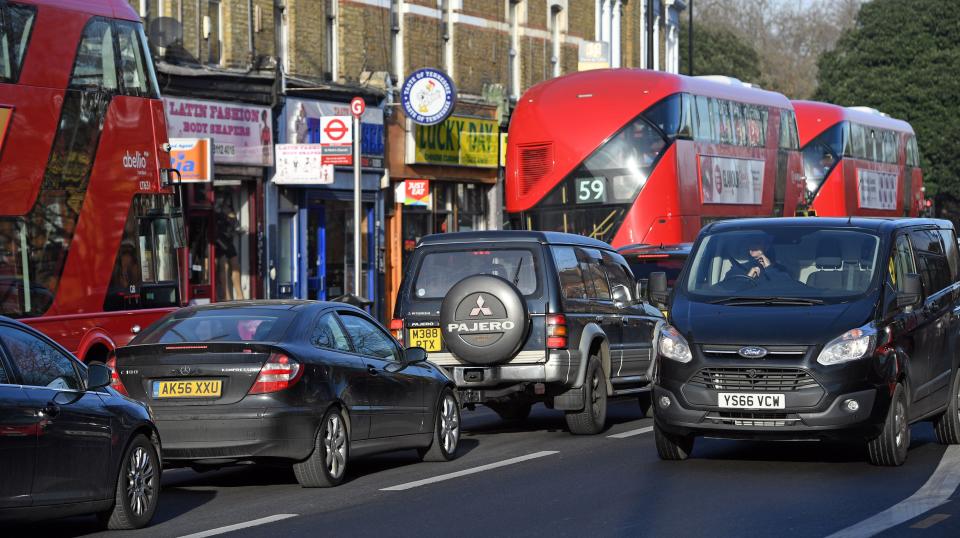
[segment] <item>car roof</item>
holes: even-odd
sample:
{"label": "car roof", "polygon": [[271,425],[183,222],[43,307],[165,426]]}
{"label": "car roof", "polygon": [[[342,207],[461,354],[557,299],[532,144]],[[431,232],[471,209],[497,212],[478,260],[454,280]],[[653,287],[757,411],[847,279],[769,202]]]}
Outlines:
{"label": "car roof", "polygon": [[614,250],[609,244],[599,240],[579,235],[559,232],[545,231],[505,230],[491,230],[487,231],[458,232],[427,235],[421,239],[420,245],[448,244],[488,242],[522,241],[550,244],[572,245],[609,250]]}
{"label": "car roof", "polygon": [[704,228],[702,232],[716,232],[740,229],[748,229],[786,227],[852,228],[865,229],[879,233],[884,233],[899,229],[913,226],[932,227],[953,229],[953,224],[949,220],[925,218],[886,217],[774,217],[770,218],[757,218],[733,219],[713,222]]}
{"label": "car roof", "polygon": [[620,254],[625,256],[663,254],[668,255],[690,255],[692,248],[693,242],[683,242],[685,243],[665,244],[633,244],[624,246],[617,249]]}

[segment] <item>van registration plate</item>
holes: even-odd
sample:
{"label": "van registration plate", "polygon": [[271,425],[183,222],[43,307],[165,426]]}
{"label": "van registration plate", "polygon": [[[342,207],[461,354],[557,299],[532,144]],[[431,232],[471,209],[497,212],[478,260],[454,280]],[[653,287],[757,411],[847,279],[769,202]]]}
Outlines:
{"label": "van registration plate", "polygon": [[189,381],[154,381],[152,387],[152,397],[156,399],[169,398],[217,398],[221,396],[222,385],[221,380],[193,380]]}
{"label": "van registration plate", "polygon": [[437,352],[441,350],[441,336],[439,327],[422,327],[420,328],[413,328],[409,329],[407,343],[408,347],[422,347],[428,352]]}
{"label": "van registration plate", "polygon": [[742,409],[785,409],[785,394],[747,393],[718,393],[718,405],[723,408]]}

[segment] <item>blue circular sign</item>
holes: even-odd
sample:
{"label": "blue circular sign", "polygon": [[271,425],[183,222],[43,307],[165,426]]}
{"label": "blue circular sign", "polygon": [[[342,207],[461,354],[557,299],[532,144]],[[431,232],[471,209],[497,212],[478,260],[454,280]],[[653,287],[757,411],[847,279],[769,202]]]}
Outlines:
{"label": "blue circular sign", "polygon": [[456,100],[456,89],[452,80],[444,72],[434,69],[426,68],[415,71],[407,78],[401,89],[401,103],[406,115],[419,125],[432,125],[442,122],[452,113]]}

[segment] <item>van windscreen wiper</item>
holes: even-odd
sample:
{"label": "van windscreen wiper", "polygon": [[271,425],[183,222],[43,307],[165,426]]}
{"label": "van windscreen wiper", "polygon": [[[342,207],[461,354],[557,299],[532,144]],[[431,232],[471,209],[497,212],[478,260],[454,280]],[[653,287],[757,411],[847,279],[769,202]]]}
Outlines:
{"label": "van windscreen wiper", "polygon": [[805,305],[819,305],[824,304],[823,300],[811,298],[791,297],[755,296],[732,296],[710,301],[710,304],[714,304],[755,306]]}

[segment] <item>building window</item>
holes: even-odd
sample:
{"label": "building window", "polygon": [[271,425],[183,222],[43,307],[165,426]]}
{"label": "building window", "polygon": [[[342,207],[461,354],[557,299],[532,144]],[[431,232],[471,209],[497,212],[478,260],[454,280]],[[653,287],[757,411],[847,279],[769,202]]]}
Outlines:
{"label": "building window", "polygon": [[208,62],[212,64],[220,64],[222,59],[222,8],[220,0],[210,0],[208,4],[208,15],[205,19],[205,23],[204,34],[208,41]]}

